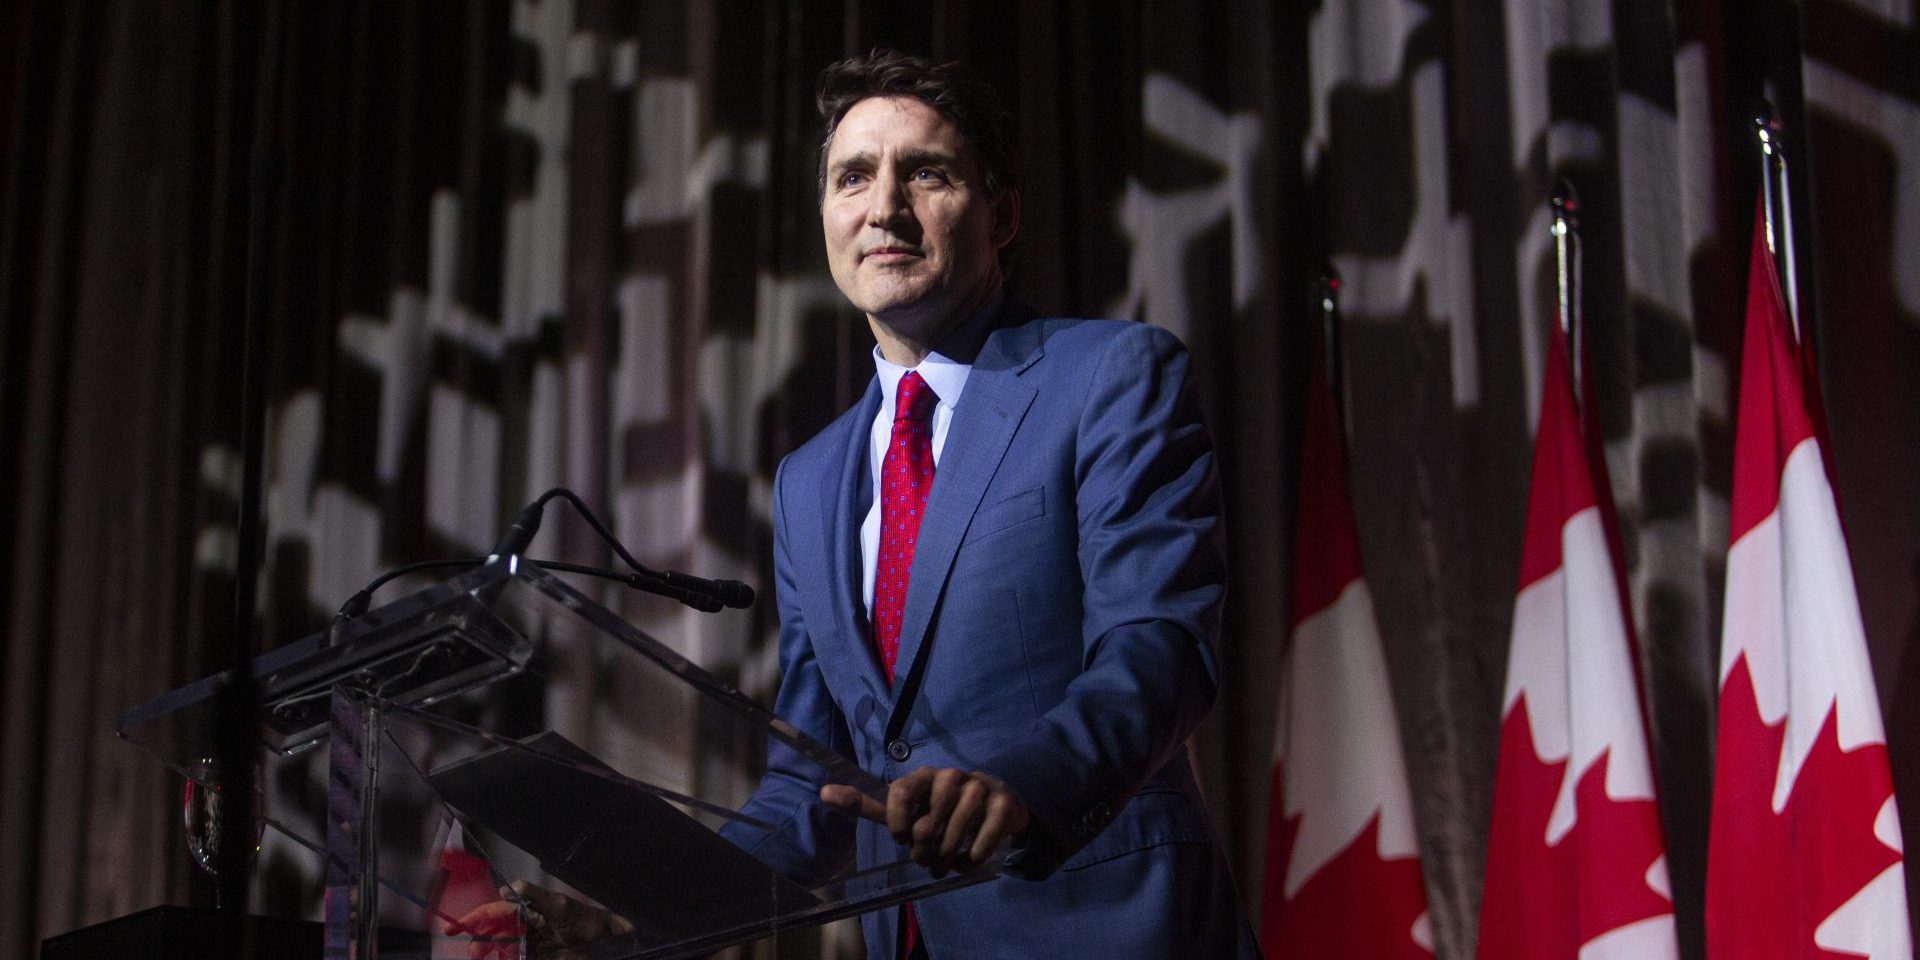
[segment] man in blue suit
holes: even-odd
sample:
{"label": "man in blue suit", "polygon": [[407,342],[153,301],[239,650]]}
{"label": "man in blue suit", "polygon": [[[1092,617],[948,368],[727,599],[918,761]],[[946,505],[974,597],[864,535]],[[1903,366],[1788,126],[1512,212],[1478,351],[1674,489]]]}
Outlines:
{"label": "man in blue suit", "polygon": [[[832,66],[822,76],[821,210],[833,278],[874,332],[877,375],[860,402],[783,461],[774,483],[773,518],[783,680],[775,712],[892,784],[884,800],[812,780],[775,758],[746,812],[781,829],[747,842],[755,854],[804,883],[829,877],[858,849],[876,857],[890,834],[935,868],[966,867],[1013,839],[1012,878],[973,886],[864,918],[870,957],[1222,957],[1258,955],[1200,796],[1184,743],[1211,704],[1219,677],[1215,646],[1225,582],[1222,518],[1213,454],[1183,348],[1170,333],[1142,323],[1039,318],[1003,296],[1005,257],[1019,228],[1020,196],[1008,123],[989,87],[960,68],[882,51]],[[860,843],[842,810],[860,815]]]}

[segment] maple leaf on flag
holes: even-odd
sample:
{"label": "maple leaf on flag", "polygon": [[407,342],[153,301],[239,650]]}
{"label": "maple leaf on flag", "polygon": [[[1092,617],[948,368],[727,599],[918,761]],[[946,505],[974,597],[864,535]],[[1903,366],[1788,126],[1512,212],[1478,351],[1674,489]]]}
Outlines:
{"label": "maple leaf on flag", "polygon": [[[1743,861],[1721,858],[1709,879],[1721,904],[1711,932],[1716,952],[1732,957],[1842,960],[1870,954],[1821,949],[1815,929],[1902,860],[1900,851],[1875,835],[1876,822],[1893,795],[1884,743],[1866,743],[1849,751],[1841,750],[1835,711],[1828,710],[1784,805],[1776,811],[1771,801],[1785,737],[1785,717],[1769,725],[1762,719],[1749,668],[1741,658],[1730,673],[1720,703],[1720,745],[1716,765],[1715,829],[1729,831],[1716,839],[1747,851]],[[1904,884],[1899,884],[1900,909],[1904,911]]]}
{"label": "maple leaf on flag", "polygon": [[1708,852],[1705,918],[1708,960],[1826,960],[1843,957],[1906,960],[1912,956],[1902,845],[1881,717],[1843,530],[1822,450],[1819,412],[1805,387],[1806,359],[1791,337],[1760,210],[1756,211],[1742,354],[1721,654],[1714,786]]}
{"label": "maple leaf on flag", "polygon": [[1665,852],[1630,633],[1595,478],[1602,466],[1592,462],[1574,405],[1565,335],[1556,324],[1549,339],[1505,685],[1503,718],[1479,930],[1478,960],[1552,960],[1677,957]]}
{"label": "maple leaf on flag", "polygon": [[[1483,904],[1478,953],[1479,960],[1522,960],[1581,957],[1581,946],[1615,931],[1671,944],[1671,905],[1661,879],[1649,878],[1654,866],[1664,866],[1658,809],[1651,799],[1614,800],[1604,790],[1610,757],[1604,752],[1579,779],[1574,792],[1579,819],[1567,833],[1551,841],[1549,825],[1569,762],[1541,760],[1531,734],[1531,723],[1524,696],[1504,721],[1500,751],[1503,764],[1494,802],[1503,830],[1539,840],[1538,848],[1523,855],[1490,859],[1486,881],[1487,891],[1527,891],[1527,896],[1490,895]],[[1664,925],[1664,929],[1635,928],[1650,920]]]}
{"label": "maple leaf on flag", "polygon": [[[1285,899],[1286,913],[1322,921],[1280,923],[1271,909],[1262,931],[1262,950],[1275,958],[1378,958],[1382,960],[1431,960],[1433,951],[1416,930],[1426,910],[1422,871],[1417,857],[1385,858],[1380,853],[1379,818],[1376,814],[1352,843],[1312,873],[1292,896]],[[1283,875],[1294,851],[1302,816],[1284,817],[1277,803],[1270,815],[1269,836],[1282,838],[1269,852],[1268,876]],[[1283,773],[1277,764],[1273,773],[1273,796],[1281,796]]]}
{"label": "maple leaf on flag", "polygon": [[1316,363],[1309,387],[1295,542],[1290,617],[1272,771],[1261,939],[1268,955],[1296,960],[1425,960],[1434,955],[1403,753],[1372,601],[1362,571],[1344,460],[1344,444],[1327,378]]}

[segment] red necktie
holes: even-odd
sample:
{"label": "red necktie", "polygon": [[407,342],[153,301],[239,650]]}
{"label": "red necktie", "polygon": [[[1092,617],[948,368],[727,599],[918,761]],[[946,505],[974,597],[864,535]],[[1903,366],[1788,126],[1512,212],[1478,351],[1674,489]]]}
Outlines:
{"label": "red necktie", "polygon": [[[891,436],[881,471],[881,528],[873,594],[872,618],[874,642],[890,683],[894,677],[906,595],[919,527],[934,474],[931,418],[939,397],[916,372],[908,371],[898,383]],[[912,903],[902,904],[903,956],[912,956],[919,936]]]}
{"label": "red necktie", "polygon": [[908,371],[899,382],[891,436],[881,471],[881,526],[873,592],[872,619],[874,642],[890,683],[893,679],[910,572],[923,510],[933,480],[934,468],[931,445],[932,416],[938,397],[916,372]]}

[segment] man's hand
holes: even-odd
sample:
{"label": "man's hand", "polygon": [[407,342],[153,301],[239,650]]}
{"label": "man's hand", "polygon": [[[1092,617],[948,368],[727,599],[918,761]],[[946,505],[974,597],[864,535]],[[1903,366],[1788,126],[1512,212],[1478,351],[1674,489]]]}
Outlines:
{"label": "man's hand", "polygon": [[964,869],[987,860],[1004,839],[1023,833],[1030,824],[1030,811],[1000,780],[986,773],[952,768],[920,768],[891,783],[885,804],[851,786],[833,783],[820,788],[823,802],[886,826],[897,842],[910,845],[912,858],[939,876],[951,869]]}
{"label": "man's hand", "polygon": [[470,935],[475,939],[468,945],[471,960],[511,960],[517,956],[520,933],[520,904],[527,907],[527,939],[534,958],[565,958],[577,956],[577,950],[601,939],[633,932],[634,926],[624,918],[520,879],[499,890],[500,900],[481,905],[447,926],[448,935]]}

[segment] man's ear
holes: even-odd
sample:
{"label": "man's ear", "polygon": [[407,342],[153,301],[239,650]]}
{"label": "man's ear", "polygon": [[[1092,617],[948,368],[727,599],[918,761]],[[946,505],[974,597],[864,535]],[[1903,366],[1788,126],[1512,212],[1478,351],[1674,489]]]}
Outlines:
{"label": "man's ear", "polygon": [[1017,237],[1020,221],[1020,195],[1018,189],[1005,189],[993,200],[992,213],[993,218],[991,240],[995,251],[1004,249]]}

